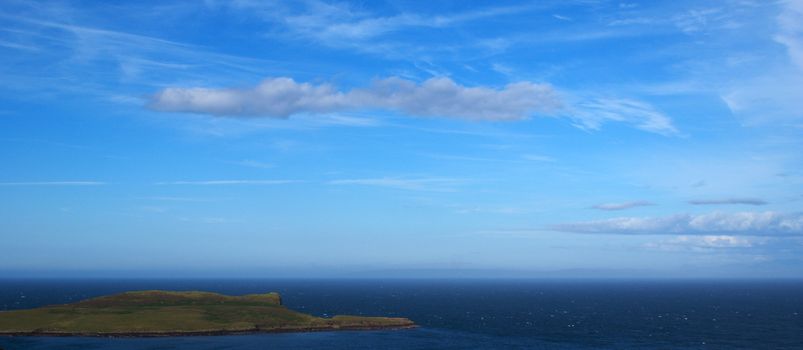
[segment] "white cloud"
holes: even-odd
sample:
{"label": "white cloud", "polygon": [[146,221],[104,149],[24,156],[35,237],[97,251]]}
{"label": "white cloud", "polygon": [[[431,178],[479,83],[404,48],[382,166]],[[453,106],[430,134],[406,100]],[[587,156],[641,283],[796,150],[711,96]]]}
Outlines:
{"label": "white cloud", "polygon": [[749,236],[756,235],[803,235],[803,214],[798,213],[788,214],[767,211],[765,212],[750,212],[728,213],[717,212],[704,214],[681,214],[665,217],[622,217],[603,220],[569,223],[553,225],[548,228],[557,231],[580,233],[621,234],[669,234],[692,235],[709,235],[716,234]]}
{"label": "white cloud", "polygon": [[755,205],[765,205],[768,203],[762,199],[752,198],[725,198],[723,199],[716,199],[694,200],[690,200],[688,203],[695,205],[723,205],[732,204]]}
{"label": "white cloud", "polygon": [[151,99],[149,107],[156,110],[168,112],[182,112],[228,116],[261,116],[284,118],[294,114],[313,113],[327,113],[345,110],[378,108],[396,111],[411,115],[424,116],[453,117],[480,120],[512,120],[525,119],[538,112],[545,113],[555,110],[560,104],[550,85],[527,82],[511,83],[500,89],[485,87],[465,87],[445,77],[428,79],[421,84],[395,77],[376,81],[371,87],[343,92],[328,84],[315,85],[307,83],[299,83],[290,78],[274,78],[266,79],[256,87],[245,89],[177,88],[167,88],[154,95]]}
{"label": "white cloud", "polygon": [[644,201],[640,200],[641,201],[634,201],[618,203],[604,203],[592,206],[592,208],[601,210],[610,211],[621,210],[633,208],[643,206],[649,206],[654,204],[648,201]]}
{"label": "white cloud", "polygon": [[319,118],[324,123],[355,126],[374,126],[379,124],[369,122],[364,118],[341,117],[332,118],[327,114],[351,110],[382,109],[413,116],[449,117],[473,120],[525,120],[535,115],[562,116],[572,119],[579,128],[595,130],[609,122],[621,122],[642,130],[663,135],[672,135],[678,133],[671,119],[647,103],[631,99],[611,98],[596,98],[580,99],[566,107],[550,85],[524,81],[509,84],[500,88],[480,86],[472,87],[461,85],[446,77],[431,78],[420,83],[397,77],[376,80],[368,87],[342,91],[329,84],[298,83],[290,77],[268,78],[252,88],[227,88],[173,87],[162,90],[152,96],[148,105],[151,109],[166,112],[181,112],[220,116],[286,118],[298,114],[304,119]]}
{"label": "white cloud", "polygon": [[512,120],[525,119],[537,112],[550,112],[561,106],[550,85],[527,82],[510,83],[501,89],[482,87],[466,87],[457,84],[449,78],[441,77],[429,79],[418,85],[411,81],[399,78],[391,78],[378,81],[369,89],[351,92],[358,105],[374,106],[399,110],[411,115],[430,116],[448,116],[479,120]]}
{"label": "white cloud", "polygon": [[314,85],[307,83],[297,83],[292,79],[283,77],[266,79],[256,87],[248,89],[175,88],[167,88],[157,93],[151,100],[149,106],[156,110],[174,112],[184,112],[217,115],[240,116],[266,116],[283,118],[296,113],[307,113],[314,112],[323,113],[336,111],[346,107],[344,95],[328,84]]}

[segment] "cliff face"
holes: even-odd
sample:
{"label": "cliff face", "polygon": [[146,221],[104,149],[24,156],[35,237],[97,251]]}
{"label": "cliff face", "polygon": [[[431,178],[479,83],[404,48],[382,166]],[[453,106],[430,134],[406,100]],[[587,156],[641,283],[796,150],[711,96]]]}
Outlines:
{"label": "cliff face", "polygon": [[73,335],[96,336],[137,336],[230,334],[256,332],[280,332],[358,329],[407,328],[415,326],[413,322],[404,318],[348,316],[336,316],[332,318],[321,318],[297,312],[283,307],[279,293],[254,294],[239,296],[230,296],[207,292],[152,291],[130,292],[90,299],[72,304],[49,306],[35,309],[0,312],[0,335]]}

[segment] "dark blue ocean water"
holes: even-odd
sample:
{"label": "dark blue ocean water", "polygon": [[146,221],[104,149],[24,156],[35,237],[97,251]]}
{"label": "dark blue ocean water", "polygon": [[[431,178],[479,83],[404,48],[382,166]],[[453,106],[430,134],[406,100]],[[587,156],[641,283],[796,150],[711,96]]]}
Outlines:
{"label": "dark blue ocean water", "polygon": [[267,349],[581,349],[604,348],[637,349],[689,348],[803,349],[803,281],[620,281],[516,280],[127,280],[0,280],[0,310],[8,310],[71,302],[91,297],[130,290],[155,289],[214,291],[234,295],[279,290],[287,307],[316,315],[353,314],[409,317],[422,327],[411,330],[242,335],[237,336],[148,338],[0,337],[0,347],[6,350],[79,349],[226,350]]}

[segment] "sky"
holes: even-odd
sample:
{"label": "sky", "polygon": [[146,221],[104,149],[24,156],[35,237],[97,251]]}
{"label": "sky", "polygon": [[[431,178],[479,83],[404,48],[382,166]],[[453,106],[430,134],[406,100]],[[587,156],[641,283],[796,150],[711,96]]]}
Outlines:
{"label": "sky", "polygon": [[0,10],[0,276],[391,277],[495,277],[784,278],[803,276],[803,1],[618,1],[596,0],[516,2],[498,1],[187,1],[117,2],[4,0]]}

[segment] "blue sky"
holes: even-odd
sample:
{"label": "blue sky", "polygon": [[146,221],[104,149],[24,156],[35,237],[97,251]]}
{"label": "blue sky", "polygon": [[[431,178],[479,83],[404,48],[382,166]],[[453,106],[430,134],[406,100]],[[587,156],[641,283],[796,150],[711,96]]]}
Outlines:
{"label": "blue sky", "polygon": [[0,274],[8,276],[67,275],[300,276],[457,276],[801,277],[803,270],[803,1],[641,1],[435,2],[234,1],[113,3],[68,1],[38,2],[7,0],[0,7]]}

